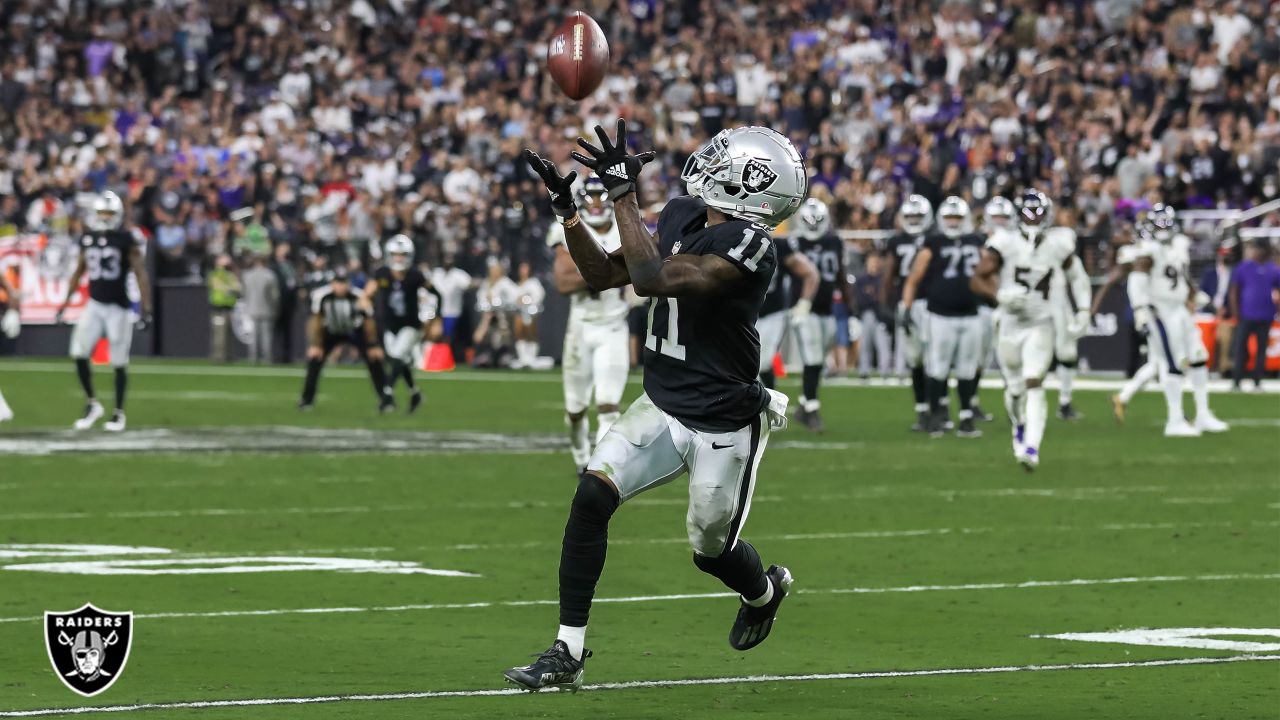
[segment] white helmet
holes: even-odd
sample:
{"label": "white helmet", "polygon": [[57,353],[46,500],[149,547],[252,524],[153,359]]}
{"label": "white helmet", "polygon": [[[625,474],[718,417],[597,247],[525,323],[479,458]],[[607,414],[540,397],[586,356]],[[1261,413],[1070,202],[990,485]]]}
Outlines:
{"label": "white helmet", "polygon": [[90,229],[97,231],[108,231],[118,229],[123,222],[124,210],[122,200],[113,192],[107,191],[93,199],[86,223]]}
{"label": "white helmet", "polygon": [[931,203],[924,197],[918,194],[911,194],[900,208],[898,212],[899,223],[903,231],[912,235],[917,235],[926,232],[933,223],[933,212]]}
{"label": "white helmet", "polygon": [[1011,201],[1002,196],[995,196],[987,203],[984,209],[984,219],[986,227],[990,230],[1000,229],[1013,230],[1015,210]]}
{"label": "white helmet", "polygon": [[384,247],[388,266],[399,273],[411,268],[414,252],[414,246],[412,240],[405,235],[399,234],[387,240]]}
{"label": "white helmet", "polygon": [[[612,224],[614,217],[614,201],[609,197],[608,190],[600,179],[593,175],[589,175],[583,180],[575,184],[574,193],[575,200],[586,223],[592,227],[603,228]],[[592,200],[598,201],[600,205],[593,207]]]}
{"label": "white helmet", "polygon": [[1149,210],[1143,214],[1140,223],[1147,235],[1161,242],[1167,243],[1171,241],[1177,232],[1177,224],[1176,211],[1170,206],[1158,202]]}
{"label": "white helmet", "polygon": [[784,136],[771,129],[758,126],[748,126],[721,131],[687,161],[681,175],[690,195],[699,197],[709,206],[731,216],[775,227],[796,212],[807,193],[807,177],[802,158],[792,143]]}
{"label": "white helmet", "polygon": [[970,218],[970,209],[968,203],[958,196],[948,196],[940,205],[937,214],[937,221],[943,234],[949,238],[956,238],[972,230]]}
{"label": "white helmet", "polygon": [[802,239],[815,240],[825,236],[829,233],[831,224],[828,206],[823,202],[815,198],[808,198],[801,206],[794,218],[795,229],[794,234]]}

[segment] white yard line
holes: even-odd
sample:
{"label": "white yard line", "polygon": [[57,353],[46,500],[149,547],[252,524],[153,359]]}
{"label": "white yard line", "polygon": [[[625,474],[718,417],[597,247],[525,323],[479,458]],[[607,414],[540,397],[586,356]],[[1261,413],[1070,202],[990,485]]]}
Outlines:
{"label": "white yard line", "polygon": [[[1280,573],[1241,573],[1234,574],[1172,575],[1130,577],[956,584],[950,585],[916,585],[889,587],[861,587],[826,589],[797,589],[796,594],[808,595],[882,594],[899,593],[983,591],[1181,582],[1226,582],[1280,579]],[[463,603],[410,604],[391,606],[355,606],[195,612],[135,613],[135,619],[249,617],[287,615],[374,613],[506,607],[553,606],[559,603],[554,599],[483,601]],[[594,603],[645,603],[737,597],[731,592],[671,594],[596,598]],[[42,621],[42,616],[0,617],[0,623],[12,623]]]}
{"label": "white yard line", "polygon": [[[901,678],[958,675],[978,675],[1077,670],[1100,670],[1207,665],[1273,661],[1280,660],[1280,655],[1239,655],[1227,657],[1206,657],[1126,662],[976,667],[786,675],[759,675],[619,682],[584,685],[580,690],[588,692],[680,687]],[[174,709],[199,709],[332,703],[508,696],[524,694],[523,690],[512,688],[493,689],[315,696],[281,698],[262,698],[76,707],[5,711],[0,711],[0,717],[32,717],[56,715],[108,713]]]}
{"label": "white yard line", "polygon": [[[131,373],[142,375],[161,375],[242,378],[246,377],[287,378],[298,379],[304,374],[300,366],[271,367],[169,364],[161,361],[136,363],[130,366]],[[477,371],[463,369],[449,372],[425,374],[425,383],[447,381],[561,383],[560,371],[539,372]],[[903,388],[907,382],[903,379],[876,379],[865,381],[853,378],[825,378],[822,385],[831,388]],[[5,372],[73,373],[70,362],[6,362]],[[1076,390],[1115,391],[1122,387],[1126,380],[1117,376],[1087,376],[1075,378],[1073,386]],[[325,378],[333,378],[367,380],[367,374],[363,367],[337,365],[326,369]],[[1231,382],[1224,379],[1211,379],[1209,389],[1214,393],[1230,391]],[[1003,388],[1003,382],[997,377],[985,377],[980,386],[989,389]],[[1263,385],[1263,393],[1280,393],[1280,383],[1267,381]],[[1046,388],[1056,388],[1056,378],[1052,375],[1046,380]],[[1157,394],[1161,389],[1150,383],[1144,391]],[[641,375],[629,376],[629,383],[638,385]],[[796,384],[795,375],[790,375],[783,383]]]}

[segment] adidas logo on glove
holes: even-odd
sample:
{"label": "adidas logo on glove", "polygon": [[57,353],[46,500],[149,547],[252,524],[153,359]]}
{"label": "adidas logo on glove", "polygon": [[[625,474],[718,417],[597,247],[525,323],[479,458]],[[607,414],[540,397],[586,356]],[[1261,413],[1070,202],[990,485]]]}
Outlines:
{"label": "adidas logo on glove", "polygon": [[630,179],[625,170],[625,164],[619,163],[604,170],[605,174],[611,175],[626,180]]}

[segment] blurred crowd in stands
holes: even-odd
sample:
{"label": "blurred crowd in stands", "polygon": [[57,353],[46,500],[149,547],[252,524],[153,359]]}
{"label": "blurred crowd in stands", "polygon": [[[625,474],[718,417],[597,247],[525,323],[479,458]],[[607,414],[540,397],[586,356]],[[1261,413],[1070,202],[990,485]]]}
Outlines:
{"label": "blurred crowd in stands", "polygon": [[[1089,270],[1101,273],[1107,246],[1135,212],[1157,199],[1180,208],[1247,208],[1277,196],[1280,159],[1280,6],[1267,0],[1093,0],[1066,1],[804,0],[723,3],[710,0],[583,0],[574,6],[497,0],[5,0],[0,12],[0,233],[74,231],[77,205],[87,194],[113,188],[126,200],[134,223],[150,236],[161,278],[202,279],[222,263],[241,270],[260,256],[295,288],[320,278],[338,262],[366,274],[381,257],[380,241],[399,232],[414,239],[418,261],[442,272],[456,267],[479,281],[497,261],[513,276],[522,261],[542,273],[551,259],[543,241],[550,207],[517,154],[527,144],[567,166],[573,139],[621,114],[629,119],[633,147],[658,149],[660,162],[647,172],[641,195],[653,216],[666,198],[683,192],[677,177],[687,156],[716,131],[733,124],[766,123],[791,137],[807,157],[814,195],[831,203],[837,229],[862,231],[891,229],[900,199],[914,191],[937,203],[948,194],[962,194],[976,210],[997,193],[1014,198],[1028,184],[1043,188],[1077,229]],[[568,10],[581,8],[597,19],[611,42],[613,63],[601,89],[581,103],[568,102],[543,71],[546,37]],[[868,243],[853,246],[855,273]]]}

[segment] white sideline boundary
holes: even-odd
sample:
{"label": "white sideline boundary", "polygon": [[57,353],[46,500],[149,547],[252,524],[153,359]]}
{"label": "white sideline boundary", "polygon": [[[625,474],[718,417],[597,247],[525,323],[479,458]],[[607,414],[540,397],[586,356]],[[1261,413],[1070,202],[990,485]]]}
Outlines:
{"label": "white sideline boundary", "polygon": [[[1077,670],[1100,670],[1224,664],[1273,661],[1280,660],[1280,654],[1185,658],[1127,662],[1002,666],[790,675],[764,675],[633,681],[584,685],[580,691],[589,692],[699,686],[902,678],[959,675],[978,675]],[[522,695],[527,691],[514,688],[493,689],[338,695],[280,698],[266,698],[54,708],[11,711],[0,711],[0,718],[11,718],[178,709],[203,709],[237,707],[316,704],[344,702],[366,702],[446,698],[491,697]]]}
{"label": "white sideline boundary", "polygon": [[[862,587],[815,589],[799,588],[794,595],[833,595],[981,591],[1183,582],[1228,582],[1246,580],[1280,580],[1280,573],[1239,573],[1233,574],[1173,575],[1059,580],[1033,580],[1018,582],[973,583],[946,585],[916,585],[885,587]],[[389,606],[358,606],[186,612],[134,613],[134,619],[212,618],[293,615],[351,614],[507,607],[554,606],[560,602],[555,599],[483,601],[459,603],[411,604]],[[680,601],[737,597],[733,592],[695,593],[594,598],[594,603],[619,604]],[[10,623],[44,621],[42,616],[0,617],[0,623]]]}
{"label": "white sideline boundary", "polygon": [[[168,364],[162,361],[130,364],[130,374],[149,375],[222,377],[300,378],[303,370],[301,365],[270,367]],[[452,381],[535,383],[562,383],[559,371],[481,371],[460,369],[451,372],[429,373],[427,382]],[[822,386],[833,388],[901,388],[907,384],[903,378],[878,378],[867,380],[847,377],[824,378]],[[1073,384],[1074,390],[1095,391],[1117,391],[1127,381],[1117,374],[1078,376]],[[5,363],[5,372],[71,373],[70,362],[34,361]],[[325,370],[325,378],[368,380],[363,367],[330,366]],[[1220,378],[1210,379],[1209,388],[1212,393],[1230,392],[1231,381]],[[1004,386],[999,377],[986,377],[980,382],[983,389],[998,389]],[[1265,380],[1262,386],[1263,393],[1280,393],[1280,383]],[[1056,377],[1051,374],[1045,385],[1052,390],[1057,387]],[[1161,390],[1151,383],[1143,391],[1157,393]],[[637,375],[629,378],[629,383],[639,383]],[[793,382],[794,374],[783,382]]]}

